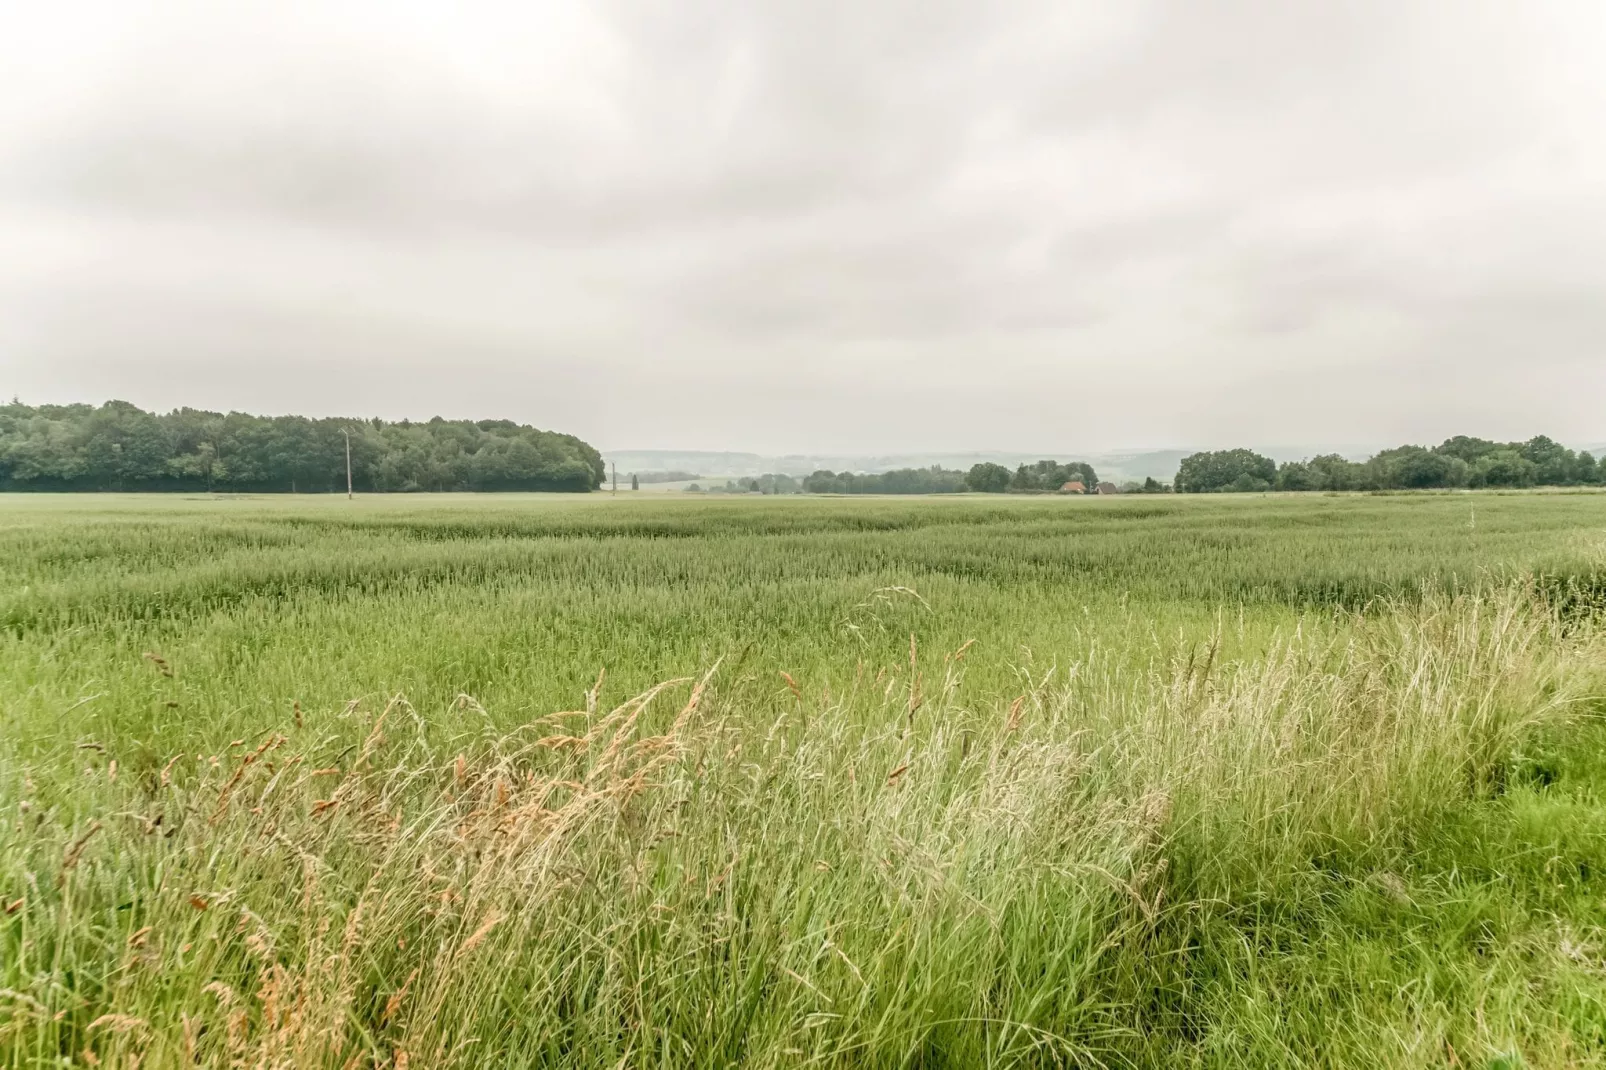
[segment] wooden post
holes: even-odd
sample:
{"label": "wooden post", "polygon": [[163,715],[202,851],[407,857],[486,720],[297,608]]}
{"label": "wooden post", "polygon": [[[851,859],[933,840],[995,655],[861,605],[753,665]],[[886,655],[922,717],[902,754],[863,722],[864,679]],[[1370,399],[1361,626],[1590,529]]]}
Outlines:
{"label": "wooden post", "polygon": [[610,462],[612,471],[612,494],[616,497],[618,488],[617,470],[617,466],[615,462]]}
{"label": "wooden post", "polygon": [[342,433],[345,437],[345,451],[348,500],[353,500],[351,457],[351,448],[349,430],[343,429]]}

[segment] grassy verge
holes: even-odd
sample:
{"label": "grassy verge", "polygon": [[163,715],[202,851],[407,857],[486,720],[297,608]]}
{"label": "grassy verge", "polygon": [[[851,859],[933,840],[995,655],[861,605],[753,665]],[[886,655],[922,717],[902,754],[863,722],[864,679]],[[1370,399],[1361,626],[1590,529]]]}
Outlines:
{"label": "grassy verge", "polygon": [[0,792],[14,820],[0,862],[8,898],[0,924],[1,1052],[10,1064],[413,1066],[1519,1065],[1596,1065],[1605,1051],[1599,896],[1606,846],[1597,791],[1601,641],[1590,627],[1566,628],[1523,587],[1296,618],[1250,656],[1224,658],[1220,635],[1193,636],[1144,661],[1091,657],[1033,672],[1009,704],[966,700],[967,651],[913,648],[896,661],[845,668],[832,686],[796,677],[761,711],[725,665],[610,707],[599,701],[511,728],[465,695],[446,709],[417,710],[404,699],[292,711],[251,738],[177,755],[100,743],[64,760],[17,765]]}

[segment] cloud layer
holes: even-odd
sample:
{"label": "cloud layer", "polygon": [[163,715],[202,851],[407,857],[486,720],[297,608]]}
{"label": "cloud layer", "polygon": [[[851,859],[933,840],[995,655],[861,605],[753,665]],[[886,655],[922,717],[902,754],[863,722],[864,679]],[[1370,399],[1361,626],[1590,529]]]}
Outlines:
{"label": "cloud layer", "polygon": [[603,445],[791,450],[1016,448],[1431,439],[1455,432],[1606,440],[1606,145],[1597,134],[1606,106],[1606,8],[1592,0],[1523,4],[1485,0],[1017,2],[720,2],[165,3],[33,5],[0,52],[0,385],[33,401],[124,397],[146,405],[423,416],[504,415],[575,431]]}

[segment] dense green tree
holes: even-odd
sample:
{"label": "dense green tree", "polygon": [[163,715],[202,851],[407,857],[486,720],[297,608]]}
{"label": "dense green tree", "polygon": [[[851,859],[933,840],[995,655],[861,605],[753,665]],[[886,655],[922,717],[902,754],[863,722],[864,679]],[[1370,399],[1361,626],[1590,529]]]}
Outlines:
{"label": "dense green tree", "polygon": [[1521,454],[1536,465],[1535,482],[1541,485],[1565,485],[1579,482],[1580,468],[1579,455],[1543,435],[1532,438],[1521,446]]}
{"label": "dense green tree", "polygon": [[1459,457],[1426,449],[1419,446],[1404,446],[1378,453],[1368,462],[1369,482],[1373,487],[1385,489],[1420,489],[1465,486],[1469,477],[1469,464]]}
{"label": "dense green tree", "polygon": [[1435,452],[1457,457],[1471,465],[1476,463],[1480,458],[1500,448],[1498,443],[1484,439],[1466,436],[1455,436],[1435,447]]}
{"label": "dense green tree", "polygon": [[590,490],[600,485],[604,465],[598,452],[579,439],[505,421],[447,421],[438,417],[426,423],[268,417],[181,409],[165,414],[147,413],[126,402],[112,401],[100,407],[0,405],[0,490],[207,490],[324,492],[345,489],[346,437],[349,432],[354,483],[364,490]]}
{"label": "dense green tree", "polygon": [[1020,465],[1010,480],[1010,489],[1018,491],[1059,491],[1067,482],[1080,481],[1090,490],[1098,484],[1097,473],[1091,465],[1085,462],[1074,462],[1062,463],[1048,458],[1029,465]]}
{"label": "dense green tree", "polygon": [[1276,489],[1282,491],[1312,491],[1320,489],[1320,477],[1307,462],[1285,462],[1277,468],[1275,484]]}
{"label": "dense green tree", "polygon": [[[726,480],[723,486],[716,485],[707,489],[713,493],[762,494],[798,494],[802,488],[798,480],[790,475],[767,473],[756,477],[743,477]],[[697,484],[692,484],[687,490],[702,490]]]}
{"label": "dense green tree", "polygon": [[767,494],[795,494],[801,491],[801,483],[794,477],[788,474],[772,473],[760,476],[758,480],[761,492]]}
{"label": "dense green tree", "polygon": [[982,462],[973,466],[965,476],[965,484],[971,491],[987,493],[1003,493],[1010,488],[1011,474],[1007,468],[992,462]]}
{"label": "dense green tree", "polygon": [[1505,443],[1459,435],[1430,449],[1412,444],[1383,451],[1361,464],[1330,453],[1304,462],[1287,462],[1277,469],[1276,487],[1285,490],[1367,490],[1596,484],[1602,480],[1601,466],[1589,453],[1573,451],[1542,435],[1521,443]]}
{"label": "dense green tree", "polygon": [[1478,485],[1493,487],[1528,487],[1536,484],[1540,467],[1515,448],[1501,448],[1482,456],[1473,467]]}
{"label": "dense green tree", "polygon": [[1338,454],[1324,454],[1311,459],[1307,464],[1315,485],[1309,489],[1328,491],[1364,490],[1367,476],[1365,467],[1349,460]]}
{"label": "dense green tree", "polygon": [[1080,481],[1090,490],[1096,488],[1100,481],[1098,476],[1092,465],[1086,462],[1070,462],[1060,467],[1051,489],[1057,490],[1067,482]]}
{"label": "dense green tree", "polygon": [[1270,490],[1276,477],[1276,464],[1271,459],[1246,449],[1236,449],[1192,454],[1182,460],[1176,482],[1177,489],[1182,492],[1203,493],[1228,491],[1239,492],[1250,492]]}
{"label": "dense green tree", "polygon": [[898,469],[876,474],[834,473],[828,470],[817,471],[803,480],[802,489],[809,493],[836,494],[913,494],[958,493],[967,489],[966,473],[934,466],[930,468]]}

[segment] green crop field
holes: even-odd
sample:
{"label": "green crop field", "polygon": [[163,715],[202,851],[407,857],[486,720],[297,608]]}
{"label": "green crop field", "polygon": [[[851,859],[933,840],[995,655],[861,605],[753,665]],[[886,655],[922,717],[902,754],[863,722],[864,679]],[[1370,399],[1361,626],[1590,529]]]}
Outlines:
{"label": "green crop field", "polygon": [[4,495],[0,512],[0,1066],[436,1067],[1013,1066],[1575,1067],[1606,1063],[1606,493],[860,499],[634,496],[229,498]]}

